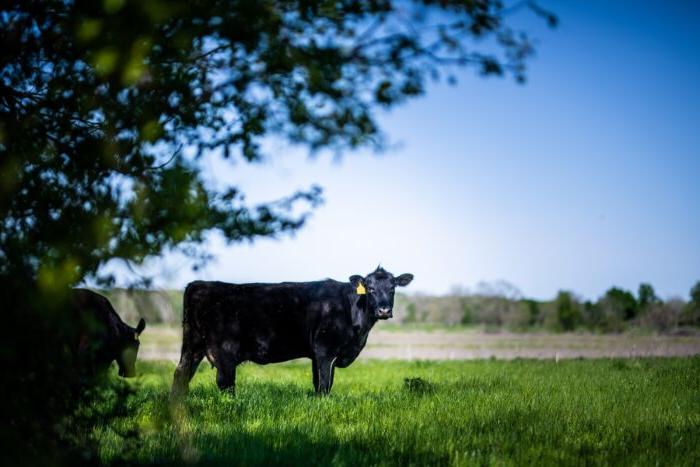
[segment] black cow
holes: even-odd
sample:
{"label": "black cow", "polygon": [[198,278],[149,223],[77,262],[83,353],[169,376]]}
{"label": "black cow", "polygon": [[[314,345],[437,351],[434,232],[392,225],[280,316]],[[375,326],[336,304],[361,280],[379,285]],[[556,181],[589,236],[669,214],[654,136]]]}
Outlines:
{"label": "black cow", "polygon": [[365,345],[370,330],[378,320],[392,318],[395,286],[407,286],[413,279],[412,274],[403,274],[397,277],[379,267],[366,277],[352,275],[349,283],[330,280],[312,282],[268,284],[260,283],[242,284],[196,281],[188,284],[184,296],[182,357],[175,372],[172,391],[175,396],[184,393],[198,365],[205,356],[217,370],[217,385],[223,390],[234,390],[236,366],[245,361],[267,364],[305,357],[312,360],[313,384],[317,393],[327,393],[331,390],[335,367],[345,368],[355,360]]}
{"label": "black cow", "polygon": [[131,327],[123,322],[106,297],[87,289],[73,289],[72,294],[73,305],[80,318],[81,328],[79,332],[79,341],[77,345],[77,356],[87,372],[94,372],[106,369],[116,359],[119,369],[119,376],[126,377],[135,377],[135,363],[140,343],[139,338],[146,325],[144,318],[140,320],[136,328]]}

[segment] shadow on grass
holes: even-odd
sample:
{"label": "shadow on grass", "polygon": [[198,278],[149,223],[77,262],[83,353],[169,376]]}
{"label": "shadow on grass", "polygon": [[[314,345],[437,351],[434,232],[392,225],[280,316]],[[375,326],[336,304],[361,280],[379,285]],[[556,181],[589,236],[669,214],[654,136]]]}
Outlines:
{"label": "shadow on grass", "polygon": [[[316,396],[311,389],[298,384],[266,382],[248,382],[237,395],[223,394],[215,387],[199,385],[186,396],[174,401],[170,400],[164,388],[152,389],[136,394],[129,405],[131,414],[121,421],[128,423],[149,418],[150,430],[135,448],[113,450],[105,456],[111,465],[329,465],[354,465],[386,463],[398,465],[446,464],[450,458],[445,452],[429,450],[424,443],[393,442],[374,421],[348,413],[353,407],[363,404],[379,405],[387,396],[379,393]],[[338,431],[341,424],[351,428],[356,424],[364,426],[358,436],[343,434]],[[400,397],[411,399],[413,394],[406,394]]]}
{"label": "shadow on grass", "polygon": [[[634,430],[621,433],[612,425],[602,427],[593,419],[580,422],[571,429],[551,419],[551,414],[533,409],[505,409],[482,417],[467,420],[446,438],[456,438],[462,441],[450,452],[442,446],[419,442],[422,433],[414,433],[416,443],[403,441],[397,443],[377,432],[376,438],[352,439],[341,439],[332,428],[324,433],[310,433],[300,425],[268,426],[253,430],[210,430],[181,436],[177,448],[152,452],[153,457],[147,459],[136,453],[129,453],[114,465],[181,465],[186,464],[210,466],[241,465],[445,465],[456,463],[455,455],[461,463],[472,464],[512,463],[519,464],[608,464],[612,465],[653,464],[660,459],[661,452],[665,460],[674,465],[697,465],[696,452],[682,440],[696,439],[695,426],[669,427],[641,426]],[[235,424],[237,417],[232,416],[229,423]]]}
{"label": "shadow on grass", "polygon": [[[371,430],[377,434],[373,438],[351,439],[341,439],[331,424],[320,421],[324,428],[320,430],[309,430],[308,422],[275,424],[261,422],[258,427],[254,409],[255,398],[240,401],[226,400],[222,404],[233,410],[226,412],[227,418],[224,429],[209,424],[203,414],[205,410],[199,401],[188,401],[169,407],[169,415],[159,428],[165,433],[140,445],[137,449],[120,453],[111,464],[116,465],[199,465],[209,466],[254,465],[372,465],[378,464],[405,465],[446,464],[449,459],[447,453],[426,449],[419,443],[400,443],[391,447],[388,439],[378,430]],[[329,398],[319,399],[319,405],[324,405]]]}

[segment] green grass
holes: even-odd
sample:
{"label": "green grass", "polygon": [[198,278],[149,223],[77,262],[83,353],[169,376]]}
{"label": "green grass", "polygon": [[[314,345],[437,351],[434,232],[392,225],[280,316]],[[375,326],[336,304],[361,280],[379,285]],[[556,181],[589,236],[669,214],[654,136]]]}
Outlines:
{"label": "green grass", "polygon": [[[444,362],[365,361],[337,371],[333,392],[328,398],[312,396],[309,364],[305,361],[265,366],[247,364],[239,367],[236,396],[219,393],[214,381],[215,372],[203,364],[193,381],[189,396],[180,404],[169,404],[168,395],[174,364],[147,361],[138,365],[141,376],[131,383],[135,390],[128,400],[126,414],[109,426],[97,426],[92,433],[103,460],[143,464],[197,462],[216,465],[244,464],[249,465],[426,465],[523,464],[700,465],[700,357],[608,360],[535,361],[531,360]],[[126,444],[120,435],[131,430],[137,436]]]}

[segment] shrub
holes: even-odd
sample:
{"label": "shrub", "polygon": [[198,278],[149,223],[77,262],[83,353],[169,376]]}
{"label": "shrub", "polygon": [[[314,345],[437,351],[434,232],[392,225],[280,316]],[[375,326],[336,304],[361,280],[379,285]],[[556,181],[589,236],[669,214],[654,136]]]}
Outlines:
{"label": "shrub", "polygon": [[690,292],[690,300],[684,307],[681,318],[682,324],[700,326],[700,280],[693,287]]}
{"label": "shrub", "polygon": [[650,305],[648,311],[641,319],[641,324],[646,327],[653,329],[659,332],[668,332],[678,325],[685,305],[683,301],[679,299],[672,299],[665,302],[658,302]]}
{"label": "shrub", "polygon": [[403,321],[405,323],[412,323],[416,322],[416,318],[417,308],[415,303],[414,302],[410,302],[407,306],[406,308],[406,312]]}
{"label": "shrub", "polygon": [[639,285],[638,294],[638,299],[637,299],[639,311],[640,313],[644,313],[650,306],[659,302],[659,300],[656,294],[652,285],[647,283],[643,283]]}
{"label": "shrub", "polygon": [[550,328],[556,331],[569,331],[573,330],[582,323],[581,305],[571,292],[565,291],[559,291],[556,298],[550,305],[548,315],[545,319],[545,324]]}

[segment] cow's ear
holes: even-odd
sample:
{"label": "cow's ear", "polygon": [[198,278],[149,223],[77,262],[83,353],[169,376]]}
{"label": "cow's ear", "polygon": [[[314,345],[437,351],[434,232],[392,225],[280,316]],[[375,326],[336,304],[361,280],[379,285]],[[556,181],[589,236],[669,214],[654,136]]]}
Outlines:
{"label": "cow's ear", "polygon": [[409,273],[405,273],[395,278],[395,284],[398,286],[406,286],[410,284],[414,277],[413,275]]}
{"label": "cow's ear", "polygon": [[142,318],[141,318],[136,328],[136,331],[137,335],[140,335],[143,331],[145,329],[146,323],[144,319]]}
{"label": "cow's ear", "polygon": [[364,279],[362,276],[358,275],[353,275],[351,276],[350,276],[349,280],[353,287],[356,288],[360,285],[364,286],[365,284]]}

